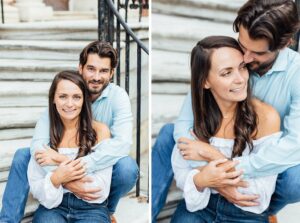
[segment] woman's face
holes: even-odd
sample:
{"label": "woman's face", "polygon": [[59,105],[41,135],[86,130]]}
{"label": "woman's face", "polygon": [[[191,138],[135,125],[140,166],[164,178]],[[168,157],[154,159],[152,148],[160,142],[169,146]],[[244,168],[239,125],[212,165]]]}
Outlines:
{"label": "woman's face", "polygon": [[58,84],[56,90],[54,98],[54,103],[56,104],[56,108],[62,120],[68,120],[68,121],[76,119],[79,117],[82,108],[83,102],[83,94],[81,90],[77,85],[72,82],[68,80],[60,80]]}
{"label": "woman's face", "polygon": [[247,87],[249,76],[249,74],[244,62],[243,61],[243,56],[241,52],[233,48],[225,47],[221,47],[223,48],[215,49],[211,56],[211,68],[207,79],[205,85],[205,89],[210,89],[216,101],[220,105],[226,103],[238,102],[246,99],[247,95]]}

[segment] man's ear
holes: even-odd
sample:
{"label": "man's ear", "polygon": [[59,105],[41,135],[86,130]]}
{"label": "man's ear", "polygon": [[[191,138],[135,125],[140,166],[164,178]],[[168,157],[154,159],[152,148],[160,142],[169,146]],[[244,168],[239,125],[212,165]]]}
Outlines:
{"label": "man's ear", "polygon": [[296,42],[292,39],[294,38],[290,38],[286,45],[282,48],[281,49],[288,47],[294,44]]}
{"label": "man's ear", "polygon": [[116,69],[112,68],[110,76],[110,79],[112,79],[114,74],[115,70]]}
{"label": "man's ear", "polygon": [[82,75],[83,71],[83,66],[80,64],[79,63],[78,70],[79,74]]}

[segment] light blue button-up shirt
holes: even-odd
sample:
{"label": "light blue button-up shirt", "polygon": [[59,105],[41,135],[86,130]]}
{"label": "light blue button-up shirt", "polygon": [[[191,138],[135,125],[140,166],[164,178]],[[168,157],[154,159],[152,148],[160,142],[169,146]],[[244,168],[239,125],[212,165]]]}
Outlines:
{"label": "light blue button-up shirt", "polygon": [[[99,98],[98,98],[93,102],[92,107],[93,118],[98,121],[106,124],[109,128],[111,132],[112,138],[103,141],[97,145],[94,152],[82,158],[87,163],[87,172],[95,172],[93,171],[104,169],[115,164],[119,159],[128,155],[132,145],[132,116],[130,100],[125,90],[114,84],[110,83],[104,90]],[[37,149],[42,149],[44,144],[49,144],[50,140],[49,125],[49,120],[48,109],[42,115],[36,125],[34,135],[31,144],[31,154],[33,155]]]}
{"label": "light blue button-up shirt", "polygon": [[[277,143],[259,150],[258,153],[247,156],[239,157],[240,163],[237,168],[242,168],[245,172],[245,177],[257,177],[277,174],[285,170],[290,167],[300,164],[300,54],[290,49],[286,48],[281,50],[273,66],[265,75],[261,76],[255,73],[251,73],[251,83],[253,95],[264,102],[270,104],[279,112],[281,119],[281,131],[283,131],[283,135]],[[193,127],[193,116],[191,99],[191,95],[189,92],[183,104],[178,120],[175,123],[174,138],[176,142],[182,136],[193,139],[189,132]]]}

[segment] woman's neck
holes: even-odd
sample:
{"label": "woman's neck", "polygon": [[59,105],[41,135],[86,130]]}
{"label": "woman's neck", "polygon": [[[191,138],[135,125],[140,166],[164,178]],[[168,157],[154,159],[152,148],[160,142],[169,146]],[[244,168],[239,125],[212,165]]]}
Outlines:
{"label": "woman's neck", "polygon": [[218,103],[219,108],[221,111],[223,119],[222,117],[222,119],[220,128],[215,136],[218,137],[224,138],[228,138],[230,139],[234,138],[234,125],[236,112],[237,104],[236,102],[233,102],[229,103]]}

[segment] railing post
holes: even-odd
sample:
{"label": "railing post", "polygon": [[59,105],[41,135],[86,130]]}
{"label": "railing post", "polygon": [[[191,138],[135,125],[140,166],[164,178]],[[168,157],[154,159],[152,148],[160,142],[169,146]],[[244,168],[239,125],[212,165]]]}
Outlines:
{"label": "railing post", "polygon": [[[296,52],[297,51],[299,50],[299,42],[300,30],[295,34],[295,38],[294,36],[296,42],[293,48]],[[297,19],[300,19],[300,0],[295,0],[296,6],[297,6],[298,16],[299,18]]]}
{"label": "railing post", "polygon": [[113,14],[109,8],[105,0],[98,0],[98,39],[101,40],[109,42],[112,44],[113,44],[114,38],[113,39],[114,33],[114,19]]}
{"label": "railing post", "polygon": [[[137,145],[136,152],[136,161],[139,168],[140,168],[140,137],[141,119],[141,48],[138,44],[137,47],[137,123],[136,130],[137,128],[136,139],[136,147]],[[136,188],[136,196],[139,197],[140,195],[140,178],[139,176],[137,181]]]}
{"label": "railing post", "polygon": [[1,0],[1,8],[2,20],[2,24],[6,23],[5,22],[4,11],[4,7],[3,0]]}

